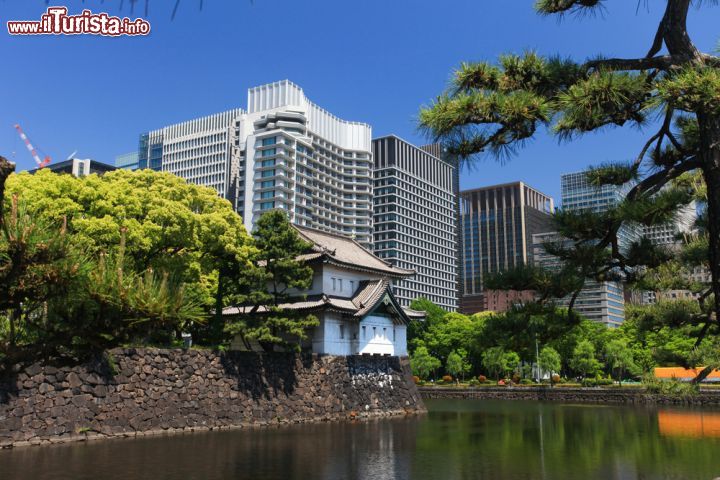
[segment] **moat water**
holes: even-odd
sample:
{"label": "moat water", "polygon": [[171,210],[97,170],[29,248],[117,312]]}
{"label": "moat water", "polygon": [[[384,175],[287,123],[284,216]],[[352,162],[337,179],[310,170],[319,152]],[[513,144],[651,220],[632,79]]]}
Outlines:
{"label": "moat water", "polygon": [[176,480],[265,479],[488,479],[617,480],[692,479],[711,480],[720,476],[720,411],[560,404],[518,401],[427,400],[428,416],[349,423],[335,423],[124,439],[0,451],[0,480],[165,479]]}

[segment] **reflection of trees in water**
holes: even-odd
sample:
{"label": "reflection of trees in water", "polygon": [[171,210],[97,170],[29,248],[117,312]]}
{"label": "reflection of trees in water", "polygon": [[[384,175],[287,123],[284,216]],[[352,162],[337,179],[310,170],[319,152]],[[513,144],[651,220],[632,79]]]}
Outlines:
{"label": "reflection of trees in water", "polygon": [[[637,472],[637,478],[713,478],[718,475],[717,453],[720,445],[715,438],[691,439],[662,436],[659,432],[657,411],[646,408],[532,404],[525,402],[482,402],[473,410],[465,406],[458,412],[431,409],[432,421],[419,424],[416,458],[435,457],[431,464],[442,465],[453,472],[446,478],[544,478],[554,479],[577,478],[627,478],[628,472]],[[416,473],[424,473],[423,478],[432,478],[428,471],[419,472],[416,464]],[[432,473],[439,474],[443,471],[439,469]],[[539,418],[542,414],[542,432]]]}

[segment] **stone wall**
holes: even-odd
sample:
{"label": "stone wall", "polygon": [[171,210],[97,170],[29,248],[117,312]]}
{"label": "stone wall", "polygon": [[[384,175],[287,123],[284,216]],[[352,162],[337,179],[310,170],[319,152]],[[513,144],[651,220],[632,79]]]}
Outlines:
{"label": "stone wall", "polygon": [[424,406],[411,377],[407,358],[369,356],[327,357],[239,352],[222,353],[194,350],[117,349],[97,360],[75,367],[32,365],[0,380],[0,447],[82,440],[114,436],[132,436],[173,431],[187,431],[408,414],[424,412]]}
{"label": "stone wall", "polygon": [[720,391],[712,390],[704,390],[697,394],[688,397],[651,394],[640,388],[577,388],[557,387],[553,388],[541,387],[487,387],[460,389],[455,388],[431,387],[420,387],[419,392],[424,399],[483,399],[552,401],[571,403],[670,405],[720,405]]}

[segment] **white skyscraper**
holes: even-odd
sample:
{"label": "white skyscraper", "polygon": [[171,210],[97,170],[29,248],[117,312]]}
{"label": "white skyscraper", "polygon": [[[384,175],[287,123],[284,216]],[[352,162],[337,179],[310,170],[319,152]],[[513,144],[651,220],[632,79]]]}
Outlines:
{"label": "white skyscraper", "polygon": [[248,91],[247,110],[237,109],[166,127],[140,136],[139,167],[171,172],[194,183],[215,188],[219,195],[231,201],[249,230],[262,212],[271,209],[284,209],[295,224],[347,235],[366,245],[371,244],[372,214],[372,176],[371,127],[366,124],[342,120],[309,101],[301,88],[286,80],[253,88]]}

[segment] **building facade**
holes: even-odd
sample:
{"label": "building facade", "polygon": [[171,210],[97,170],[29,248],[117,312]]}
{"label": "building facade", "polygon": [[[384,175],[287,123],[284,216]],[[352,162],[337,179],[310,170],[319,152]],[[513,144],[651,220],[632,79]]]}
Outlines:
{"label": "building facade", "polygon": [[237,109],[163,128],[140,135],[138,158],[139,167],[171,172],[194,183],[215,188],[220,196],[228,199],[242,216],[249,231],[264,210],[281,209],[287,212],[292,223],[351,236],[367,246],[372,243],[372,181],[371,128],[367,124],[342,120],[308,100],[301,88],[286,80],[253,88],[248,91],[247,110]]}
{"label": "building facade", "polygon": [[139,161],[138,152],[136,151],[134,152],[128,153],[116,156],[115,161],[115,167],[119,169],[134,170],[138,169],[139,165]]}
{"label": "building facade", "polygon": [[213,188],[217,191],[218,195],[229,200],[237,209],[237,190],[240,159],[240,150],[237,144],[239,126],[244,110],[236,109],[169,126],[141,135],[138,156],[138,168],[169,172],[181,177],[192,183]]}
{"label": "building facade", "polygon": [[[578,295],[574,304],[574,310],[588,319],[605,325],[609,327],[618,327],[624,322],[625,314],[625,306],[624,293],[622,284],[615,282],[599,282],[587,279],[584,287]],[[569,242],[561,237],[555,232],[548,232],[533,235],[534,264],[541,267],[551,270],[560,268],[560,259],[546,252],[544,247],[544,243]],[[558,305],[568,307],[572,298],[566,297],[558,300]]]}
{"label": "building facade", "polygon": [[[561,175],[562,209],[570,211],[590,211],[596,213],[601,213],[610,210],[623,200],[635,183],[629,182],[621,186],[608,185],[598,186],[591,185],[587,178],[587,171],[583,171]],[[616,327],[623,323],[625,318],[625,295],[623,283],[614,282],[598,282],[588,279],[583,289],[578,296],[575,303],[576,310],[589,319],[606,325],[610,327]],[[621,251],[629,248],[632,243],[640,239],[643,229],[639,226],[624,224],[618,232],[619,247]],[[568,305],[569,299],[562,299],[563,304]],[[540,244],[547,239],[539,238]]]}
{"label": "building facade", "polygon": [[[563,210],[576,211],[590,211],[596,213],[604,212],[619,204],[633,187],[635,183],[629,182],[621,186],[605,185],[599,187],[589,184],[587,177],[587,171],[583,171],[561,175],[561,194]],[[624,224],[618,232],[619,246],[621,250],[629,247],[631,243],[637,241],[643,233],[641,226]]]}
{"label": "building facade", "polygon": [[477,313],[485,308],[483,281],[485,277],[518,266],[532,264],[533,249],[532,244],[534,234],[546,232],[551,229],[551,215],[554,209],[553,199],[522,182],[517,182],[461,192],[460,216],[463,248],[460,311],[467,314]]}
{"label": "building facade", "polygon": [[388,136],[373,140],[374,176],[374,189],[373,193],[374,211],[373,219],[374,229],[373,249],[376,255],[396,266],[415,271],[417,275],[393,283],[394,294],[402,306],[408,306],[416,298],[423,297],[449,311],[457,310],[457,248],[456,197],[454,188],[455,167],[442,159],[395,136]]}
{"label": "building facade", "polygon": [[[104,163],[89,159],[82,159],[72,158],[64,161],[52,163],[42,168],[58,173],[70,174],[76,177],[81,177],[93,174],[101,175],[111,171],[116,170],[116,167]],[[40,169],[34,169],[29,172],[34,173]]]}

